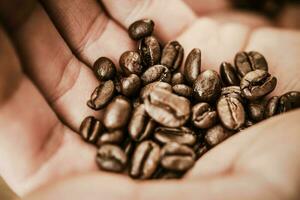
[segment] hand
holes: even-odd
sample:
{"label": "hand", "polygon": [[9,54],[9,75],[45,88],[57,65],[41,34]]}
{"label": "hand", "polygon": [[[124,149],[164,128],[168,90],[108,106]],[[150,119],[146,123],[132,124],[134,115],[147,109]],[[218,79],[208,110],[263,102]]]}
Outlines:
{"label": "hand", "polygon": [[[12,29],[12,40],[16,45],[21,59],[24,72],[10,72],[6,63],[2,63],[5,74],[15,77],[15,91],[1,94],[0,121],[1,132],[0,137],[0,173],[15,191],[22,195],[42,185],[56,183],[45,187],[27,198],[34,199],[68,199],[97,198],[104,196],[108,199],[132,198],[156,198],[165,199],[187,197],[194,197],[230,199],[247,193],[249,199],[258,199],[299,197],[296,189],[299,185],[299,153],[296,148],[299,143],[298,124],[299,110],[267,121],[233,137],[205,155],[185,179],[181,181],[136,183],[126,178],[98,172],[81,176],[76,175],[96,170],[94,158],[96,151],[94,147],[84,143],[76,133],[83,118],[89,115],[101,116],[88,108],[85,103],[98,83],[89,67],[100,56],[110,56],[116,63],[121,53],[135,47],[127,35],[125,28],[136,19],[148,17],[156,22],[156,34],[163,42],[176,39],[183,45],[187,53],[193,47],[201,48],[203,55],[203,69],[212,68],[217,70],[221,61],[232,61],[235,53],[241,50],[256,50],[264,54],[269,61],[271,73],[279,78],[278,88],[273,93],[279,95],[286,91],[300,89],[298,67],[300,63],[298,56],[300,49],[300,33],[296,31],[280,30],[272,28],[262,28],[198,16],[183,2],[175,1],[170,5],[165,1],[122,1],[122,4],[110,1],[103,1],[104,6],[113,18],[107,17],[97,1],[71,1],[45,0],[36,4],[27,20]],[[5,51],[5,58],[17,59],[13,51]],[[10,91],[9,79],[4,75],[3,87]],[[18,70],[19,62],[8,63]],[[4,49],[10,49],[9,44],[0,42]],[[2,29],[1,40],[6,40]],[[289,119],[282,123],[282,118]],[[290,139],[283,140],[283,135]],[[115,183],[120,181],[119,188]],[[67,180],[68,176],[75,177]]]}

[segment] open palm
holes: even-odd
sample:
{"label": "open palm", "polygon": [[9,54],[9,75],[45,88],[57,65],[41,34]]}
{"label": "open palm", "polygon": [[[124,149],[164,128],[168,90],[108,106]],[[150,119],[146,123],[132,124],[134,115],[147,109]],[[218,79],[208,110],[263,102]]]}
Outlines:
{"label": "open palm", "polygon": [[[233,22],[198,16],[182,1],[150,1],[126,0],[121,2],[105,0],[100,3],[94,0],[43,0],[37,3],[27,20],[12,31],[12,39],[16,45],[23,65],[23,72],[17,69],[19,65],[12,50],[1,54],[0,65],[4,72],[6,81],[0,81],[4,89],[0,101],[0,173],[14,190],[21,194],[25,194],[42,185],[71,176],[71,179],[65,179],[53,186],[44,188],[41,193],[33,194],[32,198],[42,199],[39,195],[46,195],[50,199],[80,199],[90,193],[89,199],[104,198],[153,199],[157,198],[164,199],[198,198],[213,199],[233,199],[242,195],[252,199],[284,199],[299,198],[300,176],[300,153],[297,148],[300,144],[299,124],[300,112],[296,111],[269,120],[251,128],[229,139],[201,158],[185,179],[179,182],[147,182],[138,185],[127,178],[99,172],[82,176],[73,176],[96,170],[95,161],[96,148],[83,142],[76,133],[82,120],[89,115],[101,117],[101,113],[93,111],[86,106],[86,102],[98,82],[89,68],[98,57],[105,56],[112,58],[116,62],[123,51],[136,48],[127,35],[126,29],[133,21],[143,18],[152,18],[155,22],[156,35],[164,43],[170,40],[178,40],[188,53],[194,46],[202,49],[202,69],[217,69],[222,61],[232,61],[236,52],[243,50],[255,50],[261,52],[268,59],[271,73],[279,79],[277,88],[273,94],[278,95],[291,90],[300,90],[300,57],[300,32],[267,28],[260,28]],[[5,50],[9,46],[2,29],[0,36],[1,44]],[[102,10],[104,5],[110,17]],[[7,91],[12,88],[16,88],[13,93]],[[116,187],[118,182],[122,188]],[[15,61],[8,64],[7,60]],[[85,182],[89,187],[83,186]]]}

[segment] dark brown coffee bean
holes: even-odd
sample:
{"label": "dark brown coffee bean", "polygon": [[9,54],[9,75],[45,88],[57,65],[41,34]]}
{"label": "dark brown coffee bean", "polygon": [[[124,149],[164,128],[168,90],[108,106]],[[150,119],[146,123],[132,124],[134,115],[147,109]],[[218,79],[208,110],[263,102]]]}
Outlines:
{"label": "dark brown coffee bean", "polygon": [[237,73],[240,79],[244,77],[247,73],[251,72],[252,70],[251,64],[247,53],[245,52],[241,52],[237,53],[234,60]]}
{"label": "dark brown coffee bean", "polygon": [[203,103],[199,103],[193,106],[192,111],[192,118],[191,120],[194,126],[198,128],[205,129],[212,127],[217,121],[217,112],[212,110],[212,109],[208,103],[202,102]]}
{"label": "dark brown coffee bean", "polygon": [[257,122],[258,122],[264,119],[264,116],[265,106],[264,102],[260,101],[255,101],[257,102],[250,102],[248,105],[248,114],[251,120]]}
{"label": "dark brown coffee bean", "polygon": [[101,82],[99,86],[95,88],[95,89],[92,94],[90,99],[87,103],[87,105],[91,108],[95,110],[98,110],[103,108],[110,102],[113,97],[115,93],[115,87],[113,81],[109,80],[110,81]]}
{"label": "dark brown coffee bean", "polygon": [[227,87],[223,87],[221,90],[221,96],[230,97],[236,98],[242,103],[246,102],[245,101],[243,97],[242,96],[241,88],[238,86],[229,86]]}
{"label": "dark brown coffee bean", "polygon": [[187,99],[174,94],[164,89],[156,88],[145,98],[145,107],[147,112],[155,121],[164,126],[169,127],[179,127],[185,124],[189,118],[191,112],[190,109],[190,101]]}
{"label": "dark brown coffee bean", "polygon": [[170,83],[171,81],[171,74],[170,70],[166,67],[162,65],[156,65],[152,66],[145,71],[141,77],[141,81],[142,80],[144,85],[146,85],[150,83],[158,81]]}
{"label": "dark brown coffee bean", "polygon": [[82,138],[86,141],[90,143],[96,143],[97,140],[102,133],[104,129],[104,127],[101,122],[92,116],[88,116],[90,117],[86,117],[82,122],[80,128],[80,134]]}
{"label": "dark brown coffee bean", "polygon": [[190,87],[184,84],[176,84],[178,85],[174,85],[172,88],[173,92],[178,95],[181,96],[188,98],[192,97],[193,93],[193,89]]}
{"label": "dark brown coffee bean", "polygon": [[173,75],[171,81],[172,86],[179,84],[183,84],[185,83],[185,79],[182,73],[178,72],[174,74]]}
{"label": "dark brown coffee bean", "polygon": [[263,70],[254,70],[256,71],[252,71],[245,75],[241,81],[240,88],[241,86],[242,93],[244,97],[252,101],[263,97],[272,92],[275,88],[277,83],[277,79],[269,74],[269,73]]}
{"label": "dark brown coffee bean", "polygon": [[106,132],[101,135],[97,141],[97,146],[100,146],[104,144],[120,144],[122,141],[124,137],[124,134],[122,130],[117,130],[110,132]]}
{"label": "dark brown coffee bean", "polygon": [[124,96],[128,97],[137,96],[139,93],[141,86],[141,81],[139,77],[135,74],[132,74],[127,77],[125,77],[121,78],[121,92]]}
{"label": "dark brown coffee bean", "polygon": [[151,35],[153,31],[154,27],[154,22],[152,20],[148,19],[144,19],[136,21],[129,26],[128,31],[130,38],[134,40],[139,40],[143,38]]}
{"label": "dark brown coffee bean", "polygon": [[123,142],[121,146],[128,158],[131,158],[132,155],[136,146],[136,143],[130,138],[132,137],[127,137]]}
{"label": "dark brown coffee bean", "polygon": [[194,145],[193,149],[196,155],[196,160],[197,160],[205,154],[209,149],[209,148],[205,142],[199,142],[195,145]]}
{"label": "dark brown coffee bean", "polygon": [[125,168],[127,164],[127,157],[123,150],[119,147],[115,145],[108,144],[104,144],[98,149],[96,160],[98,165],[102,170],[114,172],[122,172]]}
{"label": "dark brown coffee bean", "polygon": [[138,47],[140,54],[141,55],[143,64],[145,67],[149,67],[154,65],[159,64],[161,56],[161,52],[160,45],[158,41],[155,37],[151,36],[147,36],[149,37],[146,37],[141,40],[140,41]]}
{"label": "dark brown coffee bean", "polygon": [[273,97],[269,99],[266,105],[265,112],[264,111],[264,116],[266,119],[276,115],[277,113],[278,115],[279,109],[279,99],[281,99],[277,96],[273,96]]}
{"label": "dark brown coffee bean", "polygon": [[187,146],[172,142],[167,144],[162,148],[161,153],[161,165],[166,169],[176,171],[185,171],[189,169],[194,165],[196,156],[193,150]]}
{"label": "dark brown coffee bean", "polygon": [[109,58],[105,57],[99,57],[101,58],[97,59],[93,66],[93,69],[94,73],[99,80],[101,81],[105,81],[113,78],[116,73],[116,68],[114,64]]}
{"label": "dark brown coffee bean", "polygon": [[207,130],[207,132],[205,136],[205,139],[206,143],[212,147],[213,147],[222,142],[232,135],[233,133],[233,132],[226,129],[221,125],[217,125]]}
{"label": "dark brown coffee bean", "polygon": [[139,75],[143,73],[142,59],[139,53],[134,51],[125,51],[121,56],[119,60],[120,67],[123,73],[127,76],[128,76],[131,74],[135,74]]}
{"label": "dark brown coffee bean", "polygon": [[161,60],[161,64],[166,66],[172,72],[177,70],[181,66],[183,59],[184,54],[184,50],[178,41],[172,41],[168,43],[167,43],[163,49],[162,52]]}
{"label": "dark brown coffee bean", "polygon": [[227,85],[225,86],[230,86],[239,85],[240,82],[238,77],[237,77],[235,69],[231,64],[227,62],[223,62],[220,67],[220,73],[223,84]]}
{"label": "dark brown coffee bean", "polygon": [[134,99],[133,100],[132,102],[133,108],[135,108],[142,104],[142,103],[139,97]]}
{"label": "dark brown coffee bean", "polygon": [[170,92],[172,92],[172,86],[170,84],[163,82],[155,82],[151,83],[142,88],[140,94],[140,98],[143,102],[144,100],[154,89],[159,88],[164,89]]}
{"label": "dark brown coffee bean", "polygon": [[200,49],[196,48],[189,53],[186,59],[184,69],[184,74],[186,79],[190,85],[192,85],[199,75],[201,71],[201,53]]}
{"label": "dark brown coffee bean", "polygon": [[251,63],[252,70],[256,70],[258,69],[266,71],[268,71],[268,64],[264,56],[258,52],[254,51],[250,51],[248,54],[250,63]]}
{"label": "dark brown coffee bean", "polygon": [[120,129],[126,126],[127,123],[129,119],[131,112],[131,106],[128,100],[125,98],[121,96],[116,96],[112,101],[107,107],[104,114],[104,118],[103,122],[105,126],[107,129],[112,130]]}
{"label": "dark brown coffee bean", "polygon": [[130,174],[133,178],[146,179],[151,178],[156,169],[159,164],[160,154],[160,147],[155,143],[151,141],[145,141],[141,143],[140,143],[135,150],[135,151],[132,158],[132,165],[130,170]]}
{"label": "dark brown coffee bean", "polygon": [[245,111],[243,106],[241,102],[236,98],[230,97],[225,97],[223,96],[218,100],[217,105],[217,110],[220,120],[225,127],[231,130],[237,130],[242,127],[245,122]]}
{"label": "dark brown coffee bean", "polygon": [[128,126],[128,130],[131,137],[134,141],[141,141],[147,138],[153,133],[156,126],[156,122],[150,118],[145,109],[145,105],[143,104],[140,105],[134,109],[131,119]]}
{"label": "dark brown coffee bean", "polygon": [[177,142],[175,143],[191,146],[195,144],[197,138],[195,132],[190,129],[186,127],[175,128],[159,127],[155,130],[154,138],[161,144],[166,144],[172,142]]}
{"label": "dark brown coffee bean", "polygon": [[295,109],[300,108],[300,92],[296,91],[290,91],[292,92],[288,92],[281,96],[279,102],[279,112],[282,113],[289,111],[293,109]]}
{"label": "dark brown coffee bean", "polygon": [[220,95],[221,89],[221,82],[218,73],[212,70],[206,70],[200,74],[195,81],[193,89],[195,93],[195,96],[198,101],[210,102],[216,100],[219,95]]}

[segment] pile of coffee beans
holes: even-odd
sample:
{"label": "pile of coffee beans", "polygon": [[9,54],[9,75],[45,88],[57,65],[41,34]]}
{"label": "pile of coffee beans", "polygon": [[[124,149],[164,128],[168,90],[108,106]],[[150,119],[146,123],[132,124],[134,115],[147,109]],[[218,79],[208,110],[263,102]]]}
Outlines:
{"label": "pile of coffee beans", "polygon": [[115,65],[109,58],[101,57],[94,63],[93,70],[100,83],[98,87],[94,90],[87,104],[93,110],[104,110],[104,118],[100,120],[90,116],[83,120],[80,129],[80,134],[85,141],[98,146],[96,161],[101,170],[123,173],[128,173],[131,177],[139,179],[179,178],[194,165],[197,160],[210,149],[214,147],[232,135],[263,120],[284,112],[300,107],[300,92],[289,92],[280,96],[275,96],[268,99],[265,97],[275,89],[277,79],[268,73],[268,64],[264,56],[256,51],[236,53],[234,66],[226,61],[220,65],[220,75],[214,70],[201,71],[201,50],[196,48],[189,53],[184,64],[184,69],[180,71],[181,66],[183,65],[184,49],[177,41],[171,41],[162,48],[157,38],[153,37],[154,21],[147,19],[134,22],[128,29],[129,35],[132,39],[138,41],[138,51],[125,51],[119,59],[120,72],[118,72]]}

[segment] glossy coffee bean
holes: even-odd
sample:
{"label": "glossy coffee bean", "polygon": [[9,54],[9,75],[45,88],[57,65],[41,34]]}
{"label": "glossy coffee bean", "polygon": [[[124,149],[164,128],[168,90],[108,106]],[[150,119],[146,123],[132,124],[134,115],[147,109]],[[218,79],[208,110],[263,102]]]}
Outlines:
{"label": "glossy coffee bean", "polygon": [[192,97],[193,93],[193,89],[190,87],[184,84],[176,84],[178,85],[174,85],[172,88],[173,92],[178,95],[181,96],[188,98]]}
{"label": "glossy coffee bean", "polygon": [[205,129],[212,127],[217,121],[217,112],[212,110],[211,106],[207,103],[203,102],[197,104],[192,107],[192,116],[191,121],[194,126],[198,128]]}
{"label": "glossy coffee bean", "polygon": [[260,102],[250,102],[248,105],[248,114],[249,118],[253,121],[258,122],[264,119],[264,115],[265,107],[264,102],[258,101]]}
{"label": "glossy coffee bean", "polygon": [[148,179],[152,176],[159,164],[160,154],[160,148],[157,144],[152,141],[148,140],[141,143],[136,148],[132,158],[132,163],[130,171],[130,176],[134,178],[144,179]]}
{"label": "glossy coffee bean", "polygon": [[121,94],[122,94],[127,97],[137,96],[139,93],[141,86],[141,81],[139,77],[135,74],[132,74],[127,77],[125,77],[121,78],[120,83],[121,81]]}
{"label": "glossy coffee bean", "polygon": [[180,43],[176,41],[172,41],[168,43],[167,43],[163,49],[162,52],[161,60],[161,64],[167,67],[172,72],[177,70],[182,64],[184,54],[184,50]]}
{"label": "glossy coffee bean", "polygon": [[102,133],[104,129],[104,127],[102,123],[98,120],[92,116],[88,116],[90,117],[86,117],[82,122],[80,127],[80,131],[79,131],[82,138],[86,141],[90,143],[96,143],[97,140]]}
{"label": "glossy coffee bean", "polygon": [[279,104],[279,112],[281,113],[289,111],[293,109],[295,109],[300,108],[300,92],[298,91],[292,91],[284,94],[280,97]]}
{"label": "glossy coffee bean", "polygon": [[269,73],[263,70],[254,70],[256,71],[252,71],[245,75],[241,81],[240,86],[244,97],[252,101],[263,97],[272,92],[275,88],[277,83],[277,79],[269,74]]}
{"label": "glossy coffee bean", "polygon": [[277,96],[274,96],[270,98],[266,104],[265,110],[264,113],[264,118],[266,118],[266,119],[276,115],[277,113],[278,115],[279,109],[279,99],[281,99]]}
{"label": "glossy coffee bean", "polygon": [[179,84],[183,84],[185,83],[185,79],[182,73],[178,72],[176,73],[174,73],[171,80],[171,85],[173,86]]}
{"label": "glossy coffee bean", "polygon": [[217,98],[220,94],[221,90],[221,82],[218,73],[212,70],[206,70],[200,74],[195,81],[193,88],[195,94],[195,98],[199,101],[207,102],[211,102],[217,99]]}
{"label": "glossy coffee bean", "polygon": [[184,69],[184,75],[189,84],[192,85],[199,75],[201,71],[201,53],[200,49],[196,48],[189,53],[186,59]]}
{"label": "glossy coffee bean", "polygon": [[233,132],[226,129],[221,125],[217,125],[207,130],[207,132],[205,136],[205,140],[208,145],[212,147],[213,147],[222,142],[232,135],[233,133]]}
{"label": "glossy coffee bean", "polygon": [[149,36],[147,37],[146,37],[141,40],[140,41],[138,46],[139,52],[142,58],[143,65],[146,67],[149,67],[154,65],[159,64],[161,56],[161,52],[160,45],[157,39],[153,36]]}
{"label": "glossy coffee bean", "polygon": [[231,130],[237,130],[242,127],[245,122],[245,111],[243,106],[241,102],[236,98],[230,97],[225,97],[223,96],[218,100],[217,105],[217,110],[220,120],[225,127]]}
{"label": "glossy coffee bean", "polygon": [[101,135],[98,139],[97,142],[97,146],[100,146],[104,144],[119,144],[123,141],[124,135],[124,134],[123,130],[115,130],[111,132],[106,132]]}
{"label": "glossy coffee bean", "polygon": [[223,87],[221,90],[221,96],[230,97],[236,98],[242,103],[246,102],[245,101],[245,100],[242,96],[242,92],[240,87],[238,86],[230,86],[226,87]]}
{"label": "glossy coffee bean", "polygon": [[166,67],[162,65],[154,65],[146,70],[141,77],[141,79],[144,85],[150,84],[150,83],[158,81],[170,83],[171,81],[171,74],[170,70]]}
{"label": "glossy coffee bean", "polygon": [[230,86],[239,85],[240,82],[238,77],[237,77],[235,69],[230,63],[224,62],[223,62],[220,67],[220,74],[223,84],[227,85],[225,86]]}
{"label": "glossy coffee bean", "polygon": [[120,129],[126,126],[127,123],[130,117],[131,111],[131,106],[128,100],[125,98],[121,96],[116,96],[112,101],[106,108],[104,115],[103,123],[107,129],[112,130]]}
{"label": "glossy coffee bean", "polygon": [[145,98],[145,107],[147,112],[155,121],[164,126],[169,127],[179,127],[185,124],[189,118],[191,112],[190,109],[190,101],[183,97],[173,94],[167,90],[156,88]]}
{"label": "glossy coffee bean", "polygon": [[110,102],[113,97],[115,93],[115,89],[114,82],[110,80],[109,81],[101,82],[99,86],[95,88],[95,89],[92,94],[90,99],[87,103],[87,105],[91,108],[95,110],[98,110],[103,108]]}
{"label": "glossy coffee bean", "polygon": [[153,31],[154,27],[154,22],[152,20],[148,19],[144,19],[136,21],[129,26],[128,31],[130,38],[134,40],[139,40],[143,38],[151,35]]}
{"label": "glossy coffee bean", "polygon": [[93,69],[94,73],[96,76],[100,81],[104,81],[112,79],[116,73],[116,68],[114,64],[109,58],[105,57],[99,57],[101,58],[97,59],[93,66]]}
{"label": "glossy coffee bean", "polygon": [[172,142],[167,144],[162,148],[161,153],[161,166],[166,169],[176,171],[185,171],[189,169],[193,166],[195,162],[196,156],[193,150],[187,146]]}
{"label": "glossy coffee bean", "polygon": [[145,101],[144,100],[151,92],[157,88],[163,89],[168,91],[171,92],[172,92],[172,86],[170,84],[163,82],[154,82],[152,83],[151,83],[142,88],[140,93],[140,97],[141,101]]}
{"label": "glossy coffee bean", "polygon": [[119,147],[115,145],[108,144],[104,144],[98,149],[96,160],[98,165],[102,170],[114,172],[122,172],[125,168],[127,164],[127,157],[123,150]]}
{"label": "glossy coffee bean", "polygon": [[196,133],[189,128],[185,127],[176,128],[158,127],[155,131],[154,137],[156,141],[157,141],[162,144],[166,144],[171,142],[175,142],[181,144],[191,146],[195,144],[197,139]]}
{"label": "glossy coffee bean", "polygon": [[268,71],[268,64],[264,56],[258,52],[254,51],[250,51],[248,54],[249,60],[251,64],[252,70],[256,70],[258,69],[266,71]]}
{"label": "glossy coffee bean", "polygon": [[121,145],[121,146],[128,158],[132,158],[131,157],[135,149],[136,145],[136,143],[130,138],[132,137],[127,137],[123,142]]}
{"label": "glossy coffee bean", "polygon": [[135,74],[139,75],[143,73],[142,59],[139,53],[134,51],[126,51],[120,56],[119,63],[121,69],[125,76],[129,76],[131,74]]}
{"label": "glossy coffee bean", "polygon": [[144,104],[140,104],[139,106],[134,109],[131,119],[128,126],[128,130],[131,137],[134,141],[141,141],[147,138],[153,133],[156,126],[156,122],[150,118],[145,109],[145,105]]}

